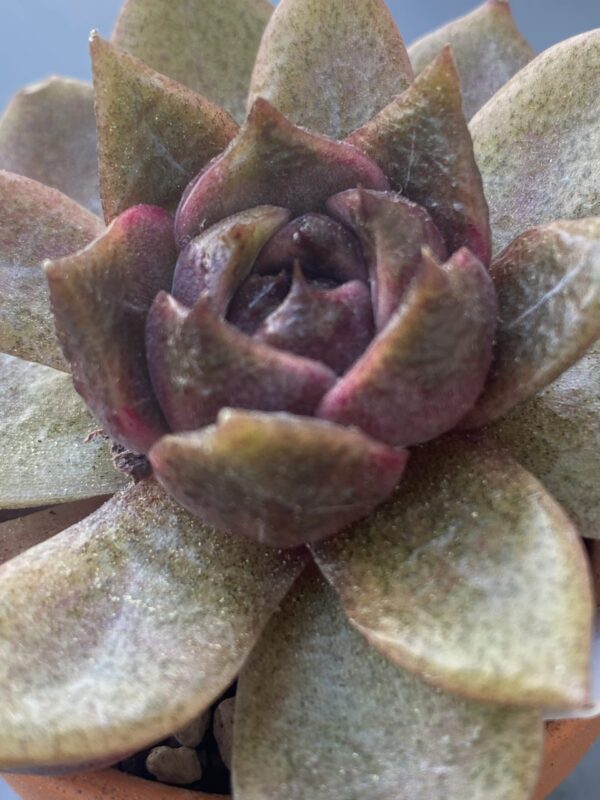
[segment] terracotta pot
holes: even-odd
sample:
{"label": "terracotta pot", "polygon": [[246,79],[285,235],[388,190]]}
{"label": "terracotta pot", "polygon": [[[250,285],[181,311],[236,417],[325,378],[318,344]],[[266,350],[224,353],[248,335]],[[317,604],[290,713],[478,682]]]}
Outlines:
{"label": "terracotta pot", "polygon": [[[5,775],[7,781],[24,800],[228,800],[220,796],[203,794],[165,786],[126,775],[115,770],[107,770],[100,772],[57,778]],[[534,800],[542,800],[567,777],[600,734],[600,717],[589,720],[570,721],[549,723],[547,727],[546,748],[546,758],[537,794]]]}

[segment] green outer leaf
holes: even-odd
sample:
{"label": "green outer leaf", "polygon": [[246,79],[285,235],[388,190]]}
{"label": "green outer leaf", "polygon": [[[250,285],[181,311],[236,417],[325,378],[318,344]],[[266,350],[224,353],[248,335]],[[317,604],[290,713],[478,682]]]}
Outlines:
{"label": "green outer leaf", "polygon": [[93,90],[89,84],[67,78],[51,77],[44,81],[24,88],[14,97],[0,120],[0,169],[18,173],[61,191],[96,214],[101,214],[98,180],[98,162]]}
{"label": "green outer leaf", "polygon": [[30,360],[40,362],[61,370],[69,371],[56,340],[53,318],[50,309],[46,279],[40,267],[44,259],[63,256],[86,245],[102,232],[103,226],[101,220],[58,191],[16,174],[0,171],[0,305],[0,350]]}
{"label": "green outer leaf", "polygon": [[145,481],[123,492],[81,523],[3,566],[0,572],[0,760],[4,768],[65,766],[111,758],[140,749],[190,722],[230,684],[268,619],[305,562],[304,556],[280,554],[211,530],[186,513],[153,482]]}
{"label": "green outer leaf", "polygon": [[483,701],[553,707],[583,706],[587,701],[591,635],[594,606],[586,557],[574,527],[561,509],[536,480],[508,456],[494,449],[456,438],[414,451],[405,478],[390,503],[340,537],[313,547],[318,564],[339,593],[350,620],[375,648],[399,665],[424,676],[435,685]]}
{"label": "green outer leaf", "polygon": [[507,446],[519,461],[536,475],[567,511],[576,524],[581,535],[593,539],[600,539],[600,504],[598,500],[598,477],[600,473],[600,342],[597,342],[579,362],[536,397],[518,407],[509,415],[487,429],[490,435]]}
{"label": "green outer leaf", "polygon": [[517,238],[493,263],[491,270],[498,300],[499,320],[494,351],[494,360],[484,392],[461,426],[478,427],[502,416],[515,406],[549,384],[578,360],[600,335],[600,217],[581,220],[557,222],[529,230]]}
{"label": "green outer leaf", "polygon": [[64,372],[69,372],[69,367],[60,349],[55,332],[54,318],[50,308],[49,292],[44,272],[27,268],[0,268],[0,349],[9,354],[31,361],[43,364]]}
{"label": "green outer leaf", "polygon": [[264,97],[296,124],[341,139],[369,120],[409,85],[414,76],[402,37],[384,0],[281,0],[266,29],[258,54],[250,88],[249,108],[258,97]]}
{"label": "green outer leaf", "polygon": [[140,61],[94,34],[91,40],[98,127],[102,199],[107,222],[129,208],[140,203],[160,205],[174,211],[186,186],[210,160],[221,153],[238,131],[238,127],[229,114],[200,95],[152,70]]}
{"label": "green outer leaf", "polygon": [[108,498],[103,496],[78,501],[73,503],[67,503],[22,516],[0,524],[0,565],[34,546],[44,541],[79,521],[93,512]]}
{"label": "green outer leaf", "polygon": [[200,3],[177,0],[126,0],[118,18],[112,39],[114,43],[130,52],[156,70],[199,92],[226,109],[241,123],[245,115],[246,97],[251,74],[261,37],[273,9],[267,0],[204,0]]}
{"label": "green outer leaf", "polygon": [[472,120],[470,127],[474,142],[475,156],[484,181],[484,187],[490,210],[495,252],[499,252],[521,232],[531,227],[561,218],[570,219],[600,215],[600,33],[599,29],[564,41],[542,53],[497,94]]}
{"label": "green outer leaf", "polygon": [[89,442],[84,441],[98,426],[73,388],[70,376],[49,368],[4,355],[0,355],[0,487],[0,508],[24,508],[64,502],[111,493],[124,485],[124,477],[114,470],[108,449],[103,441],[97,438]]}
{"label": "green outer leaf", "polygon": [[543,728],[539,712],[483,705],[441,692],[385,661],[349,626],[332,590],[315,578],[305,578],[284,603],[280,614],[274,617],[241,674],[236,703],[233,766],[234,797],[238,800],[399,800],[457,800],[528,800],[534,788],[541,759]]}
{"label": "green outer leaf", "polygon": [[452,46],[460,74],[464,100],[465,116],[469,119],[512,77],[534,57],[534,52],[517,28],[508,0],[488,0],[468,15],[447,24],[410,45],[408,52],[416,73],[420,73],[440,52],[448,43]]}
{"label": "green outer leaf", "polygon": [[22,176],[0,170],[0,201],[2,208],[0,219],[0,268],[15,266],[26,267],[40,267],[44,259],[67,254],[82,248],[105,229],[100,219],[60,192]]}

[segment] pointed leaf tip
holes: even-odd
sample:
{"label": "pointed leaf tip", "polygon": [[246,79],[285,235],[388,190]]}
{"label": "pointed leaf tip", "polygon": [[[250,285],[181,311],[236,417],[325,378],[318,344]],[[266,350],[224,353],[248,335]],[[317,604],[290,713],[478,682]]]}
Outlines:
{"label": "pointed leaf tip", "polygon": [[48,263],[46,270],[58,334],[66,357],[72,366],[75,386],[108,434],[136,452],[145,452],[166,430],[164,419],[153,395],[145,357],[144,332],[147,313],[157,293],[170,287],[177,254],[173,234],[173,218],[163,209],[150,206],[136,206],[118,217],[102,236],[80,253]]}
{"label": "pointed leaf tip", "polygon": [[360,185],[374,189],[388,189],[388,182],[382,171],[371,159],[349,144],[338,142],[294,126],[265,99],[259,98],[254,103],[245,124],[226,152],[200,175],[185,194],[177,213],[176,233],[179,244],[184,246],[197,234],[224,218],[252,207],[266,204],[289,208],[293,216],[324,210],[327,198],[340,191]]}
{"label": "pointed leaf tip", "polygon": [[174,211],[187,184],[210,160],[221,153],[237,133],[238,126],[227,113],[200,95],[151,69],[146,64],[94,34],[91,39],[99,146],[101,192],[106,219],[110,221],[128,208],[141,203],[161,205]]}
{"label": "pointed leaf tip", "polygon": [[450,48],[446,46],[429,67],[425,69],[405,92],[397,97],[372,120],[348,137],[349,141],[372,158],[389,178],[393,187],[426,209],[444,237],[450,253],[466,245],[487,267],[491,257],[491,234],[488,211],[481,178],[474,157],[472,141],[463,112],[460,85],[455,61]]}
{"label": "pointed leaf tip", "polygon": [[454,427],[470,409],[481,392],[491,363],[496,316],[496,303],[493,285],[485,268],[467,249],[456,252],[441,268],[430,251],[425,251],[416,276],[399,308],[363,356],[324,398],[316,416],[343,425],[355,425],[377,440],[404,447],[434,439]]}
{"label": "pointed leaf tip", "polygon": [[413,77],[410,62],[400,33],[384,0],[283,0],[276,9],[264,34],[257,57],[250,88],[249,105],[259,97],[264,97],[297,125],[340,139],[370,119],[396,95],[409,85]]}
{"label": "pointed leaf tip", "polygon": [[425,36],[410,46],[408,51],[415,72],[420,73],[428,66],[445,46],[451,45],[456,59],[461,81],[464,101],[465,117],[469,119],[505,84],[534,57],[534,52],[519,30],[512,15],[509,3],[504,0],[488,0],[470,13]]}
{"label": "pointed leaf tip", "polygon": [[149,454],[157,478],[180,503],[215,527],[276,547],[294,547],[332,535],[349,523],[365,515],[386,498],[399,481],[408,455],[370,439],[357,430],[343,428],[317,420],[285,414],[266,414],[227,409],[219,415],[218,424],[198,432],[162,438]]}

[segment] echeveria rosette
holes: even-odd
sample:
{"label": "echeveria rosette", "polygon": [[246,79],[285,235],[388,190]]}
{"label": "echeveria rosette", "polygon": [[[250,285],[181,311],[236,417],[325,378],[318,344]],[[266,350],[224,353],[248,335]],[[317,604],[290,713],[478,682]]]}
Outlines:
{"label": "echeveria rosette", "polygon": [[[586,553],[577,534],[598,539],[598,342],[600,314],[599,33],[564,42],[536,59],[516,29],[506,2],[494,0],[411,48],[415,77],[400,35],[381,0],[282,0],[274,14],[266,0],[207,1],[200,21],[189,4],[126,0],[112,43],[92,36],[99,162],[97,182],[89,87],[57,78],[17,97],[0,123],[0,165],[19,174],[0,173],[0,261],[0,345],[3,382],[0,503],[5,508],[78,501],[0,528],[0,606],[0,765],[13,770],[54,771],[110,763],[173,732],[212,703],[240,671],[232,790],[236,800],[369,797],[390,800],[406,787],[412,798],[529,799],[536,783],[545,712],[578,715],[594,711],[588,676],[593,610]],[[147,454],[155,473],[93,510],[125,481],[114,472],[95,427],[132,452]],[[41,262],[45,261],[60,345],[55,340]],[[67,163],[58,156],[80,134],[85,143]],[[96,211],[98,184],[107,226],[75,200]]]}

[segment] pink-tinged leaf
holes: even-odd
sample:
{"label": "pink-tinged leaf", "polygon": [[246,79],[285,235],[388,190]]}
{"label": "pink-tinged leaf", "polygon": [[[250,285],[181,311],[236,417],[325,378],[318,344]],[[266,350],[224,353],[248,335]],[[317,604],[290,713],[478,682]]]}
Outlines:
{"label": "pink-tinged leaf", "polygon": [[240,122],[244,119],[248,86],[262,34],[273,10],[269,0],[202,0],[201,4],[169,0],[126,0],[119,15],[113,35],[114,43],[130,52],[154,69],[200,93],[227,110]]}
{"label": "pink-tinged leaf", "polygon": [[598,500],[598,476],[600,472],[600,340],[585,356],[553,383],[536,396],[515,408],[511,413],[488,428],[489,434],[506,446],[524,466],[537,476],[573,519],[581,535],[593,539],[600,539],[600,504]]}
{"label": "pink-tinged leaf", "polygon": [[104,497],[97,497],[72,503],[65,503],[51,508],[26,515],[0,524],[0,565],[23,552],[48,539],[92,513],[108,498]]}
{"label": "pink-tinged leaf", "polygon": [[332,215],[350,227],[359,238],[368,263],[377,330],[382,330],[397,309],[406,291],[423,261],[423,248],[429,248],[437,259],[446,260],[447,250],[440,234],[425,209],[396,194],[351,190],[332,197],[328,202],[328,209]]}
{"label": "pink-tinged leaf", "polygon": [[273,14],[262,40],[252,78],[249,102],[263,96],[297,125],[340,139],[368,120],[411,83],[413,73],[402,37],[384,0],[282,0]]}
{"label": "pink-tinged leaf", "polygon": [[98,180],[98,159],[93,89],[86,83],[66,78],[52,77],[45,81],[25,88],[14,97],[0,120],[0,169],[20,174],[59,190],[96,214],[101,214]]}
{"label": "pink-tinged leaf", "polygon": [[106,220],[110,221],[129,208],[142,203],[158,205],[175,211],[186,186],[207,163],[222,152],[237,133],[238,127],[229,114],[200,95],[151,69],[144,63],[104,40],[95,32],[91,40],[99,145],[101,193]]}
{"label": "pink-tinged leaf", "polygon": [[600,217],[573,221],[559,221],[527,231],[515,240],[492,264],[491,275],[497,292],[499,319],[494,350],[494,359],[484,392],[464,422],[465,426],[478,427],[496,419],[549,384],[575,363],[600,336]]}
{"label": "pink-tinged leaf", "polygon": [[200,232],[226,217],[255,206],[267,204],[288,208],[296,216],[313,211],[323,211],[328,198],[337,192],[360,185],[371,189],[387,189],[388,182],[379,167],[365,155],[351,145],[335,141],[296,127],[264,99],[259,98],[253,105],[245,124],[226,152],[201,174],[184,197],[177,214],[176,234],[179,244],[186,244]]}
{"label": "pink-tinged leaf", "polygon": [[174,297],[188,307],[193,307],[202,295],[207,297],[218,315],[225,315],[230,301],[241,284],[250,274],[257,256],[268,240],[288,221],[290,214],[286,209],[270,206],[259,206],[226,218],[192,240],[180,254],[175,271],[172,292]]}
{"label": "pink-tinged leaf", "polygon": [[0,763],[7,769],[38,771],[80,767],[87,762],[110,761],[154,743],[186,725],[214,702],[236,676],[268,620],[306,562],[304,554],[283,554],[209,529],[180,508],[154,481],[145,481],[118,495],[86,519],[0,568]]}
{"label": "pink-tinged leaf", "polygon": [[242,671],[238,687],[234,736],[233,783],[235,800],[459,800],[531,800],[543,754],[543,724],[539,711],[473,702],[433,688],[391,664],[369,646],[347,621],[334,593],[318,576],[303,575],[270,623]]}
{"label": "pink-tinged leaf", "polygon": [[407,446],[430,440],[453,428],[471,408],[482,390],[491,361],[496,317],[496,303],[493,285],[485,268],[468,250],[459,250],[443,267],[439,267],[427,252],[419,272],[402,305],[365,354],[323,400],[317,414],[321,418],[344,425],[356,425],[372,437],[390,444]]}
{"label": "pink-tinged leaf", "polygon": [[157,478],[181,504],[215,527],[277,547],[294,547],[333,535],[349,523],[366,515],[390,494],[402,475],[408,454],[370,439],[356,429],[348,429],[317,420],[284,414],[265,414],[228,409],[220,413],[217,424],[198,432],[165,437],[151,450],[150,457]]}
{"label": "pink-tinged leaf", "polygon": [[588,699],[590,656],[594,602],[585,550],[571,521],[540,483],[509,456],[496,448],[460,437],[449,438],[414,451],[407,473],[391,502],[335,539],[314,547],[317,562],[340,596],[348,617],[369,642],[391,661],[447,691],[488,702],[539,707],[582,708]]}
{"label": "pink-tinged leaf", "polygon": [[476,159],[483,178],[485,192],[489,205],[495,252],[500,252],[522,232],[532,227],[559,219],[583,218],[600,215],[600,83],[600,29],[563,42],[545,51],[524,69],[479,112],[470,125]]}
{"label": "pink-tinged leaf", "polygon": [[266,411],[286,411],[299,414],[312,414],[322,398],[335,382],[335,374],[320,363],[279,351],[248,337],[217,316],[206,299],[201,299],[191,311],[164,292],[157,296],[148,316],[146,335],[148,362],[154,390],[171,429],[175,431],[195,430],[215,421],[220,410],[227,406]]}
{"label": "pink-tinged leaf", "polygon": [[114,469],[109,448],[102,437],[92,435],[99,427],[74,389],[71,376],[51,368],[5,355],[0,355],[0,497],[0,509],[28,508],[68,502],[112,493],[123,486],[125,477]]}
{"label": "pink-tinged leaf", "polygon": [[366,266],[357,240],[347,229],[325,215],[310,213],[294,219],[273,237],[261,252],[256,264],[256,271],[262,274],[291,268],[298,262],[305,273],[311,277],[329,280],[341,283],[354,280],[366,281],[367,275]]}
{"label": "pink-tinged leaf", "polygon": [[261,275],[254,273],[244,282],[231,301],[228,314],[228,320],[241,331],[249,335],[253,335],[264,320],[285,300],[291,285],[291,274],[285,270],[274,275]]}
{"label": "pink-tinged leaf", "polygon": [[364,352],[374,335],[374,325],[370,294],[365,284],[359,281],[348,282],[334,289],[325,289],[312,286],[307,283],[299,267],[294,270],[294,281],[290,292],[284,303],[267,318],[256,334],[256,339],[273,347],[322,362],[339,374],[343,374],[357,359]]}
{"label": "pink-tinged leaf", "polygon": [[444,26],[419,40],[409,47],[409,55],[416,73],[420,73],[429,65],[445,46],[450,45],[456,58],[464,97],[465,116],[469,119],[505,84],[534,57],[534,52],[517,27],[507,0],[486,0],[483,5],[467,15]]}
{"label": "pink-tinged leaf", "polygon": [[165,423],[153,394],[145,357],[144,335],[146,316],[157,293],[170,287],[176,256],[172,218],[165,210],[150,206],[139,206],[131,209],[116,219],[102,236],[81,252],[65,258],[49,262],[46,269],[57,330],[65,355],[72,367],[75,386],[107,433],[121,443],[137,452],[145,452],[166,430]]}
{"label": "pink-tinged leaf", "polygon": [[463,113],[459,78],[451,51],[447,47],[404,93],[395,99],[371,121],[350,136],[347,140],[375,160],[390,179],[393,187],[428,210],[433,220],[444,237],[451,253],[466,245],[487,267],[491,256],[491,235],[488,210],[480,174],[475,161],[472,141]]}
{"label": "pink-tinged leaf", "polygon": [[0,171],[0,278],[0,350],[32,361],[36,361],[64,371],[68,368],[55,336],[53,316],[50,309],[46,279],[40,267],[45,258],[56,258],[80,249],[101,233],[103,227],[101,220],[58,191],[21,176]]}

